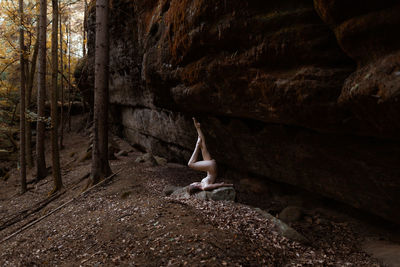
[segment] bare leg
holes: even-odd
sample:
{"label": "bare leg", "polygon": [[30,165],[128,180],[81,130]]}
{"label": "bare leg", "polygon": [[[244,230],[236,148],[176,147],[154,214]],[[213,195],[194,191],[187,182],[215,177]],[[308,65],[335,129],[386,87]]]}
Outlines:
{"label": "bare leg", "polygon": [[200,137],[199,137],[197,141],[196,146],[192,155],[188,163],[188,166],[193,169],[200,171],[204,171],[213,175],[216,176],[216,164],[214,160],[209,160],[197,161],[199,152],[201,150],[202,146],[202,141]]}
{"label": "bare leg", "polygon": [[215,161],[211,160],[206,160],[208,161],[201,161],[195,162],[188,164],[189,167],[195,170],[202,171],[209,173],[215,173],[216,171]]}
{"label": "bare leg", "polygon": [[188,163],[188,166],[191,168],[193,168],[194,164],[197,160],[200,149],[201,144],[201,140],[200,137],[199,137],[196,144],[194,151]]}
{"label": "bare leg", "polygon": [[201,130],[200,125],[200,124],[194,117],[192,118],[196,129],[199,137],[201,140],[201,150],[203,158],[203,160],[212,160],[211,156],[207,149],[204,135]]}

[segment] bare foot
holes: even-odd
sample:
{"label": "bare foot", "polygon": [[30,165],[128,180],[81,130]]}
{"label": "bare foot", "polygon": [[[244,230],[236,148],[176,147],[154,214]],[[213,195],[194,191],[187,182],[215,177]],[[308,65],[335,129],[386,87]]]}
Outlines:
{"label": "bare foot", "polygon": [[196,129],[200,129],[200,125],[201,126],[199,122],[193,117],[192,117],[194,124],[194,125]]}

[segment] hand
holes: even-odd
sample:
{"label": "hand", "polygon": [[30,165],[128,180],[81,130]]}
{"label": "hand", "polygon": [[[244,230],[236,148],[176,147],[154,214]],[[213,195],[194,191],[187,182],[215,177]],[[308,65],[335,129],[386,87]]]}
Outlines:
{"label": "hand", "polygon": [[193,116],[192,120],[193,118],[194,125],[196,129],[200,129],[200,123],[198,122],[197,121]]}

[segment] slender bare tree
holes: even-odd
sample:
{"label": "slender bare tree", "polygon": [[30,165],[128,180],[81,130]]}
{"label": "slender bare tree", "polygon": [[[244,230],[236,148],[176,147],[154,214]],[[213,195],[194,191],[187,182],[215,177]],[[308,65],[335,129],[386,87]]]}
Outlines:
{"label": "slender bare tree", "polygon": [[[33,88],[34,78],[36,70],[36,63],[38,55],[38,50],[39,46],[38,37],[37,39],[34,46],[34,51],[31,60],[30,70],[28,72],[28,83],[26,89],[26,106],[28,109],[31,108],[31,100]],[[26,140],[26,155],[27,165],[30,169],[33,168],[32,144],[32,129],[30,121],[26,121],[25,128],[26,128],[26,132],[25,136]],[[39,27],[37,27],[37,36],[39,33]]]}
{"label": "slender bare tree", "polygon": [[20,57],[20,168],[21,188],[21,192],[24,193],[27,191],[26,176],[26,163],[25,144],[26,146],[25,139],[25,85],[26,81],[25,72],[25,55],[24,34],[24,30],[23,21],[24,17],[23,4],[23,0],[19,0],[20,29],[19,35]]}
{"label": "slender bare tree", "polygon": [[59,150],[58,145],[58,99],[57,89],[58,75],[58,12],[58,0],[52,0],[52,29],[51,52],[52,68],[51,91],[51,136],[52,158],[52,171],[54,183],[54,187],[52,193],[62,189],[63,185],[60,170]]}
{"label": "slender bare tree", "polygon": [[86,38],[87,26],[87,19],[88,5],[87,0],[84,0],[84,12],[83,29],[83,40],[82,47],[83,57],[85,57],[86,53]]}
{"label": "slender bare tree", "polygon": [[60,121],[60,126],[61,124],[60,131],[60,139],[59,143],[60,149],[63,149],[63,145],[64,129],[64,83],[63,75],[64,77],[63,57],[63,41],[62,20],[62,14],[63,13],[59,12],[59,25],[60,45],[60,64],[61,82],[60,86],[61,96],[61,100]]}
{"label": "slender bare tree", "polygon": [[68,56],[68,131],[71,131],[71,116],[72,100],[72,96],[71,77],[71,21],[69,16],[68,19],[67,36]]}
{"label": "slender bare tree", "polygon": [[111,174],[111,171],[108,159],[108,82],[109,72],[108,68],[109,62],[109,47],[108,20],[109,0],[96,0],[96,24],[95,57],[95,78],[94,101],[94,125],[93,129],[94,133],[93,146],[91,180],[92,184],[95,184],[106,177]]}
{"label": "slender bare tree", "polygon": [[37,179],[38,180],[42,179],[47,176],[47,172],[45,158],[45,123],[43,120],[45,117],[45,106],[46,84],[46,39],[47,17],[47,0],[40,0],[39,32],[39,49],[38,72],[38,86],[37,109],[38,119],[37,123],[36,144],[36,157]]}

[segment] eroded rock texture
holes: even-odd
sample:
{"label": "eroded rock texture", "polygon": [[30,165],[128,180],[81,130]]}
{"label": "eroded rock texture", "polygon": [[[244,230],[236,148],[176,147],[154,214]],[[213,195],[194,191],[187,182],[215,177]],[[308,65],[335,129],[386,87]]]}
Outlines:
{"label": "eroded rock texture", "polygon": [[[211,153],[221,165],[250,176],[257,176],[301,187],[373,213],[400,224],[400,105],[398,101],[400,90],[400,76],[399,1],[289,0],[276,1],[210,0],[113,0],[111,18],[110,101],[113,106],[114,123],[120,124],[124,136],[133,144],[137,144],[154,154],[163,156],[173,161],[187,162],[197,138],[191,119],[194,114],[201,120]],[[94,12],[89,19],[89,84],[93,74],[94,36]]]}

